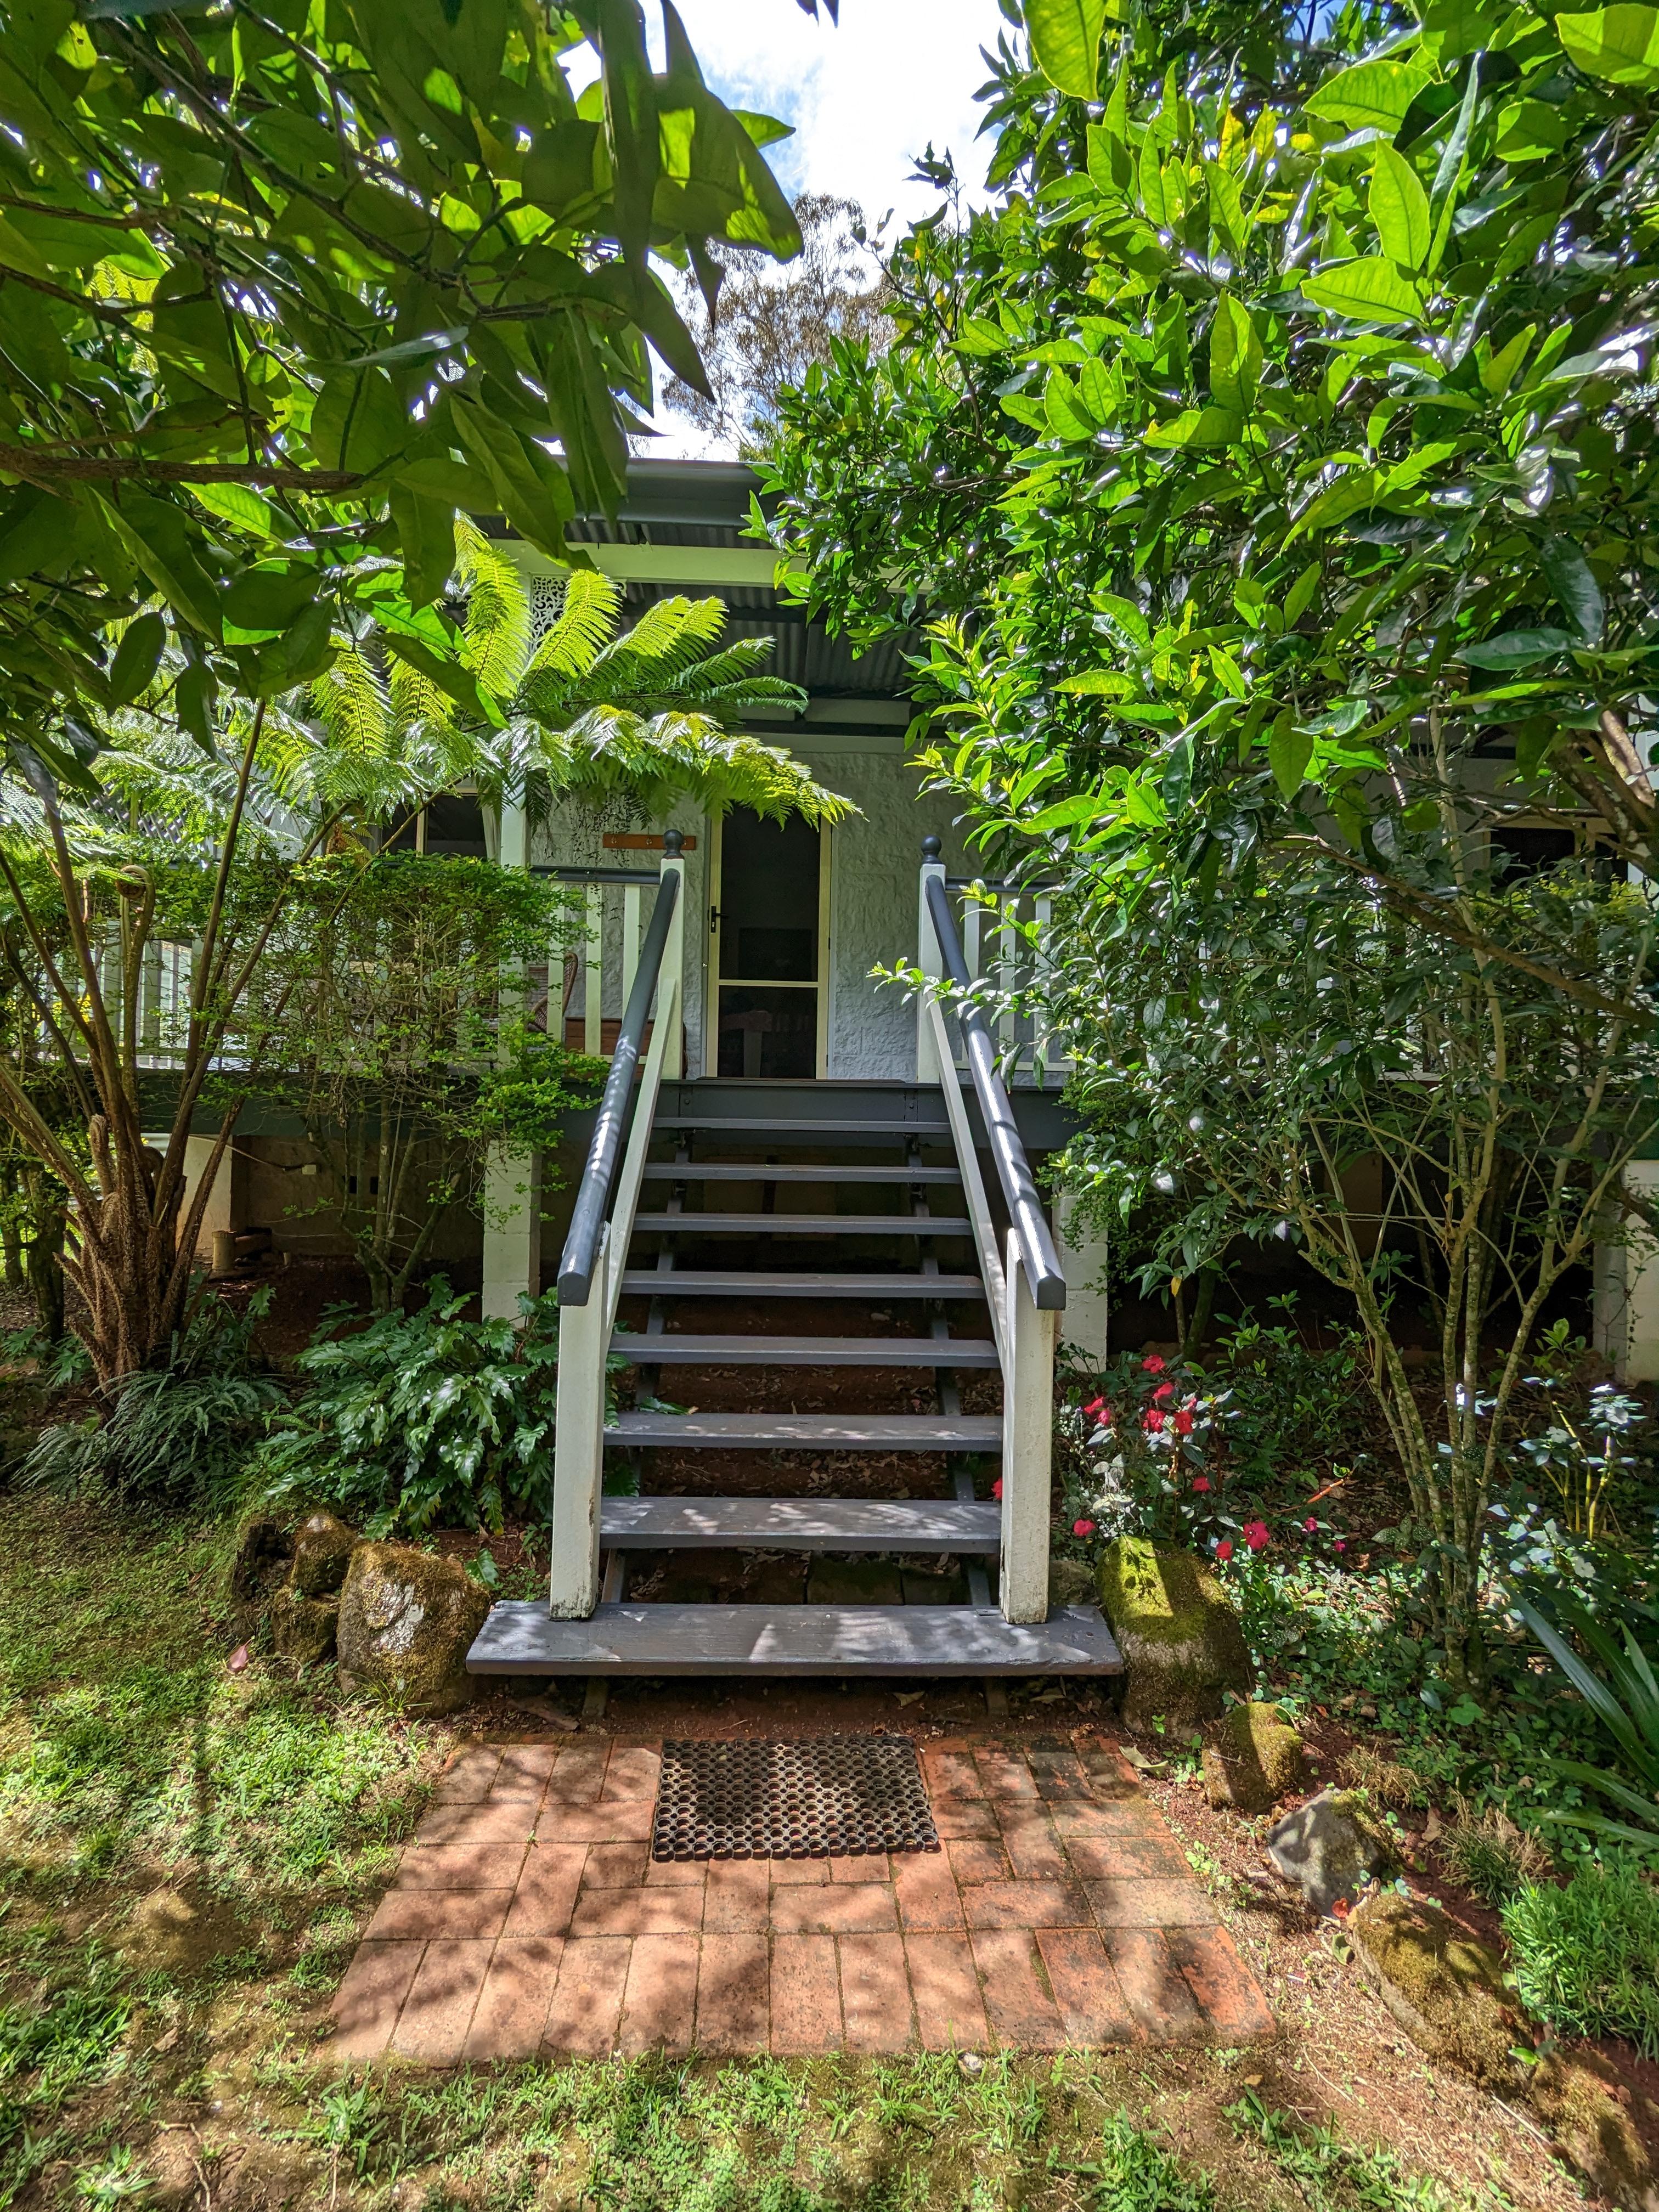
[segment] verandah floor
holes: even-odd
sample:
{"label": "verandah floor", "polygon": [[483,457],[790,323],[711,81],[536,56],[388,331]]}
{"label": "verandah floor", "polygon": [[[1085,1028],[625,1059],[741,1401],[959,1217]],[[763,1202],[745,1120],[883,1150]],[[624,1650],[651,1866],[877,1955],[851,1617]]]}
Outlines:
{"label": "verandah floor", "polygon": [[1274,2033],[1269,2006],[1171,1833],[1116,1751],[1012,1747],[966,1739],[938,1741],[921,1753],[942,1851],[877,1857],[653,1864],[648,1851],[660,1746],[619,1740],[467,1749],[447,1771],[335,1997],[333,2053],[344,2063],[392,2057],[438,2068],[556,2052],[603,2056],[659,2049],[732,2054],[1054,2048],[1212,2040],[1231,2045]]}

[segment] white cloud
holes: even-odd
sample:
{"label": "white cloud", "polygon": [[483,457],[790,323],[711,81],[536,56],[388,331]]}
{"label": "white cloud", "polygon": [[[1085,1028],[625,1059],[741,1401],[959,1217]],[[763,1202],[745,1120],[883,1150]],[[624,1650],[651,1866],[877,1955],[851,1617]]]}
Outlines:
{"label": "white cloud", "polygon": [[[991,142],[976,137],[981,116],[973,96],[989,75],[980,50],[994,51],[1006,21],[995,0],[842,0],[839,28],[821,10],[816,21],[791,0],[676,0],[690,41],[710,84],[728,104],[769,113],[793,125],[795,137],[770,147],[768,157],[786,191],[828,192],[859,201],[872,225],[892,210],[891,236],[939,204],[936,190],[909,179],[915,161],[927,147],[952,155],[970,199],[981,201]],[[657,418],[665,434],[651,449],[661,458],[719,453],[692,426],[665,412]],[[660,24],[651,21],[652,48],[660,64]]]}

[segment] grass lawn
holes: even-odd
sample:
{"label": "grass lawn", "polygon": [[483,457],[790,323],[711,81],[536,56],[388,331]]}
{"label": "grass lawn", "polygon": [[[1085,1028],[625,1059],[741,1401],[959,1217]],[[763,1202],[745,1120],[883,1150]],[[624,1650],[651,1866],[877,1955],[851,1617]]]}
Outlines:
{"label": "grass lawn", "polygon": [[1105,2212],[1532,2205],[1565,2208],[1576,2197],[1547,2157],[1499,2173],[1481,2148],[1484,2103],[1462,2081],[1435,2082],[1387,2026],[1358,2045],[1340,2025],[1354,1985],[1301,1935],[1279,1959],[1256,1950],[1290,2038],[1269,2051],[1128,2051],[990,2059],[970,2077],[954,2059],[538,2063],[474,2075],[343,2074],[326,2056],[326,2002],[455,1733],[340,1698],[331,1669],[307,1684],[261,1656],[233,1674],[222,1594],[227,1532],[0,1497],[0,2206],[168,2204],[239,2212],[286,2204],[416,2208],[590,2206],[613,2212],[955,2212],[955,2208],[1105,2208]]}

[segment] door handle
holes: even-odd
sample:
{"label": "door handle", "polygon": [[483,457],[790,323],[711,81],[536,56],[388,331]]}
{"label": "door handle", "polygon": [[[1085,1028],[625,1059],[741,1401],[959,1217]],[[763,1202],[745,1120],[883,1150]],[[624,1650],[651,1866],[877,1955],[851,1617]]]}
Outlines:
{"label": "door handle", "polygon": [[720,917],[719,907],[712,904],[709,908],[709,927],[711,933],[717,933]]}

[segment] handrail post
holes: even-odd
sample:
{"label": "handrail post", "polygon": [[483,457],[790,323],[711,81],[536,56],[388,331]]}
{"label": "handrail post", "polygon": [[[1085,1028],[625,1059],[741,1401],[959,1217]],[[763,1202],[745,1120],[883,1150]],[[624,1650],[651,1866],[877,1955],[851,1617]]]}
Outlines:
{"label": "handrail post", "polygon": [[555,1619],[591,1618],[599,1601],[600,1519],[602,1492],[606,1358],[611,1322],[607,1294],[611,1259],[609,1226],[600,1238],[592,1289],[585,1304],[568,1304],[560,1309],[549,1610]]}
{"label": "handrail post", "polygon": [[[660,876],[676,878],[678,888],[659,983],[658,1007],[666,1009],[674,1027],[666,1044],[663,1063],[664,1080],[680,1081],[684,1073],[684,1012],[686,1003],[684,966],[686,891],[683,832],[672,829],[664,831]],[[662,978],[672,977],[680,988],[672,994],[662,988]]]}
{"label": "handrail post", "polygon": [[[945,876],[940,838],[932,834],[923,839],[919,892],[918,965],[925,978],[942,978],[945,973],[944,958],[930,908],[929,883],[936,879],[943,886]],[[925,986],[917,1004],[916,1057],[916,1081],[921,1084],[945,1081],[945,1070],[940,1066],[927,1011],[927,991]]]}
{"label": "handrail post", "polygon": [[1059,1314],[1036,1306],[1016,1233],[1010,1230],[1006,1241],[1004,1393],[1000,1591],[1000,1610],[1009,1623],[1041,1623],[1048,1612],[1054,1370]]}

